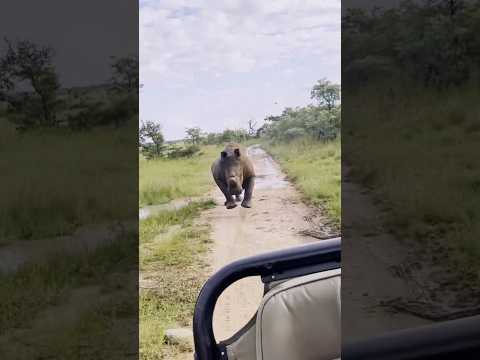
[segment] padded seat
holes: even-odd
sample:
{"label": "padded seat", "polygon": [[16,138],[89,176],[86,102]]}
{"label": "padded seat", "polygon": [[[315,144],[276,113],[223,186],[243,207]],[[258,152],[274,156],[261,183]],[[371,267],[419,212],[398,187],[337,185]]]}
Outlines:
{"label": "padded seat", "polygon": [[228,360],[331,360],[340,358],[341,336],[341,308],[340,297],[341,269],[336,269],[290,279],[279,284],[266,293],[260,305],[255,319],[230,340],[226,342]]}

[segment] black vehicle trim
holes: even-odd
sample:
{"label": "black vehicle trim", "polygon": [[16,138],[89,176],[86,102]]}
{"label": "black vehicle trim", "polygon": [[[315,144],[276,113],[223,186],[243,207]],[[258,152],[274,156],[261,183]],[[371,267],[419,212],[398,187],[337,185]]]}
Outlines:
{"label": "black vehicle trim", "polygon": [[363,340],[342,344],[342,360],[358,360],[362,359],[377,360],[383,359],[392,360],[463,359],[480,359],[480,315],[442,322],[430,325],[396,331]]}
{"label": "black vehicle trim", "polygon": [[293,273],[298,269],[310,268],[310,273],[319,271],[315,266],[321,264],[329,264],[329,268],[335,264],[339,269],[341,261],[341,238],[336,238],[259,255],[236,261],[224,267],[214,274],[204,285],[198,297],[194,313],[193,328],[195,343],[195,359],[202,360],[213,360],[226,359],[225,344],[217,344],[213,331],[213,314],[216,303],[222,292],[229,286],[240,279],[253,276],[258,276],[265,278],[277,274]]}

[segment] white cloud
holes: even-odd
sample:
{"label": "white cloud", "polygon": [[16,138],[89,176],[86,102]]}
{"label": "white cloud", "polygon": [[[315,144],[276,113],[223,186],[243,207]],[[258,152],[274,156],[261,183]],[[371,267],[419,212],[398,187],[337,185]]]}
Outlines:
{"label": "white cloud", "polygon": [[160,121],[167,139],[182,138],[186,126],[198,126],[207,131],[219,131],[227,127],[244,126],[248,118],[254,118],[260,123],[266,115],[280,112],[285,106],[300,106],[310,102],[309,89],[318,78],[326,77],[334,81],[340,81],[340,0],[142,0],[140,10],[140,80],[146,86],[141,90],[140,115],[142,119]]}
{"label": "white cloud", "polygon": [[166,80],[185,80],[185,75],[200,72],[211,72],[213,76],[228,72],[248,72],[257,67],[266,67],[274,65],[280,60],[284,60],[311,52],[316,52],[319,47],[327,48],[329,52],[339,52],[340,42],[340,2],[336,0],[319,1],[281,0],[272,1],[244,0],[217,0],[207,1],[164,0],[143,2],[140,12],[140,58],[142,83],[152,76],[160,76]]}

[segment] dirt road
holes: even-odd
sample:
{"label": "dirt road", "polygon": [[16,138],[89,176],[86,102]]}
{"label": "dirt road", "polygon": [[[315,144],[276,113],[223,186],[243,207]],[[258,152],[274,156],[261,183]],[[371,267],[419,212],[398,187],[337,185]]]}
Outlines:
{"label": "dirt road", "polygon": [[[312,216],[317,223],[323,221],[318,209],[311,208],[303,203],[300,195],[293,186],[289,183],[277,164],[264,150],[257,146],[251,146],[248,150],[249,155],[253,160],[257,177],[253,200],[253,206],[250,210],[239,206],[234,209],[228,210],[223,206],[224,198],[219,189],[215,189],[211,195],[219,206],[204,212],[202,220],[212,225],[211,237],[214,243],[209,254],[210,273],[237,259],[261,253],[319,240],[302,235],[298,232],[310,228]],[[226,290],[222,295],[217,305],[214,317],[214,329],[217,341],[226,339],[242,327],[251,317],[255,312],[262,297],[263,287],[260,279],[253,278],[242,280]]]}
{"label": "dirt road", "polygon": [[[388,308],[380,305],[383,301],[409,296],[417,299],[420,295],[413,292],[419,289],[406,282],[405,278],[395,273],[394,269],[399,268],[404,264],[409,254],[408,249],[384,229],[381,211],[375,206],[370,195],[365,189],[350,181],[348,171],[344,171],[342,175],[342,199],[348,199],[348,208],[342,209],[342,319],[342,340],[351,340],[378,335],[391,331],[428,324],[430,321],[404,312],[392,311]],[[371,280],[374,273],[374,281]]]}

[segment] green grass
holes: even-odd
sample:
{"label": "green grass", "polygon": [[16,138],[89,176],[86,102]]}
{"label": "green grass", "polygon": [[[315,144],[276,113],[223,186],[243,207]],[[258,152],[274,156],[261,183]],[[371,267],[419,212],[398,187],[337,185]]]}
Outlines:
{"label": "green grass", "polygon": [[35,239],[68,234],[74,231],[79,225],[107,222],[120,219],[133,218],[137,215],[134,211],[137,203],[136,181],[136,170],[139,156],[134,152],[136,139],[132,137],[132,126],[128,126],[117,129],[103,128],[77,133],[61,129],[32,131],[21,135],[15,132],[5,119],[0,119],[0,150],[2,154],[0,161],[2,184],[0,188],[0,244],[20,239]]}
{"label": "green grass", "polygon": [[132,274],[122,274],[121,278],[116,276],[117,283],[114,289],[106,294],[103,290],[98,298],[79,299],[91,305],[82,310],[71,308],[71,313],[77,315],[72,317],[61,312],[54,327],[50,323],[45,327],[37,322],[35,329],[21,330],[22,337],[15,333],[15,328],[8,339],[2,338],[0,342],[4,357],[25,360],[35,358],[45,358],[74,360],[87,359],[104,359],[125,358],[138,352],[138,341],[134,335],[138,328],[138,301],[131,293],[136,291],[136,281],[132,281]]}
{"label": "green grass", "polygon": [[137,289],[124,289],[122,295],[116,293],[102,302],[98,302],[97,306],[82,313],[78,321],[63,327],[62,332],[46,339],[41,349],[37,350],[36,355],[51,358],[74,360],[93,359],[118,359],[131,357],[138,352],[138,343],[134,335],[138,327],[137,301],[133,302],[133,297],[125,291],[133,291]]}
{"label": "green grass", "polygon": [[170,327],[174,328],[184,326],[191,326],[191,322],[196,299],[206,276],[198,270],[206,266],[201,259],[201,255],[206,251],[209,243],[208,228],[194,229],[190,227],[181,230],[168,238],[154,251],[149,254],[142,262],[144,271],[152,271],[158,283],[157,289],[142,290],[140,296],[140,353],[142,359],[156,359],[165,357],[170,352],[181,351],[185,349],[176,349],[165,345],[163,339],[164,331]]}
{"label": "green grass", "polygon": [[73,256],[56,255],[44,264],[28,264],[12,274],[0,274],[0,281],[2,285],[0,289],[0,334],[15,327],[27,325],[38,313],[47,307],[57,305],[66,299],[73,289],[81,286],[103,284],[106,276],[116,271],[122,272],[134,269],[137,263],[137,241],[136,234],[125,234],[119,239],[92,252],[87,252]]}
{"label": "green grass", "polygon": [[457,266],[466,267],[477,264],[480,251],[480,159],[477,153],[480,140],[479,116],[480,112],[478,86],[466,86],[442,92],[411,87],[394,89],[394,97],[378,96],[379,92],[375,87],[365,88],[359,93],[349,95],[350,105],[357,121],[348,123],[348,130],[344,132],[344,156],[352,166],[352,174],[360,181],[373,190],[375,194],[390,210],[388,220],[390,227],[401,238],[413,238],[426,245],[437,239],[442,241],[445,246],[452,246],[464,255]]}
{"label": "green grass", "polygon": [[168,359],[174,354],[186,349],[165,345],[163,339],[164,330],[170,327],[190,326],[195,302],[201,286],[205,279],[205,274],[198,270],[205,267],[203,256],[210,243],[208,226],[195,224],[194,219],[199,216],[201,211],[214,205],[212,201],[193,203],[180,210],[164,212],[140,222],[140,263],[142,274],[155,282],[154,289],[142,289],[140,293],[140,357],[145,360],[162,359]]}
{"label": "green grass", "polygon": [[165,232],[170,227],[174,225],[181,225],[183,226],[190,225],[194,218],[198,216],[202,210],[215,206],[215,202],[211,200],[200,202],[193,202],[178,210],[165,211],[140,221],[140,243],[143,244],[153,241],[154,237]]}
{"label": "green grass", "polygon": [[139,183],[139,205],[141,206],[166,203],[177,198],[204,195],[212,186],[212,181],[210,170],[211,163],[219,156],[221,146],[211,146],[203,146],[200,153],[190,158],[176,159],[162,159],[146,160],[140,156]]}
{"label": "green grass", "polygon": [[324,208],[332,220],[340,224],[341,206],[341,166],[340,162],[341,156],[340,138],[333,141],[324,143],[307,139],[302,139],[286,143],[278,143],[274,144],[264,143],[264,147],[277,159],[283,169],[307,199],[317,206]]}

